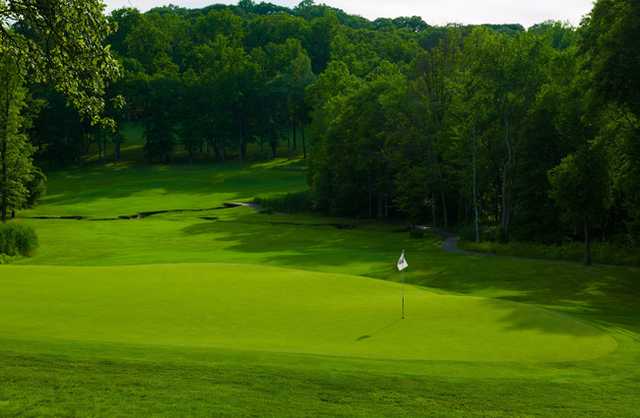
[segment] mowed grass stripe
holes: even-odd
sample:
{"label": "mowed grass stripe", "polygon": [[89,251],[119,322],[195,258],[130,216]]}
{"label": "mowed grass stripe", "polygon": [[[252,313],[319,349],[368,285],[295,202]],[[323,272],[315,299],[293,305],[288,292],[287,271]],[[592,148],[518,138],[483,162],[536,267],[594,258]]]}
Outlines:
{"label": "mowed grass stripe", "polygon": [[0,282],[4,301],[0,306],[0,334],[9,338],[106,342],[171,346],[203,347],[401,360],[442,360],[480,362],[527,361],[536,362],[557,362],[595,359],[616,350],[616,340],[596,328],[567,317],[528,305],[480,298],[437,294],[415,287],[407,287],[408,320],[399,320],[401,285],[361,277],[258,266],[217,264],[182,264],[117,267],[53,267],[7,266],[0,268]]}

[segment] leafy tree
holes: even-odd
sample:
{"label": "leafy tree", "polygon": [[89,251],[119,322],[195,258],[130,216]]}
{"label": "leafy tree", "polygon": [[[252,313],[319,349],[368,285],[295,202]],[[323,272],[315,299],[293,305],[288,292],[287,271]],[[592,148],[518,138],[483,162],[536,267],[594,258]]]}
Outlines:
{"label": "leafy tree", "polygon": [[91,117],[93,122],[98,122],[104,106],[103,96],[108,80],[116,78],[119,72],[116,60],[111,56],[109,47],[105,45],[105,40],[113,30],[103,13],[105,5],[99,0],[40,1],[7,0],[0,3],[0,54],[12,57],[16,65],[28,75],[31,82],[49,82],[59,91],[65,94],[82,115]]}
{"label": "leafy tree", "polygon": [[9,57],[5,55],[0,57],[0,83],[2,87],[0,97],[0,155],[0,214],[2,223],[6,223],[9,211],[23,208],[29,201],[30,196],[29,185],[33,181],[35,169],[32,162],[33,149],[25,134],[26,122],[22,114],[25,103],[26,90],[23,86],[22,74]]}
{"label": "leafy tree", "polygon": [[150,79],[148,83],[149,93],[149,102],[147,112],[145,116],[145,143],[144,150],[148,161],[151,162],[158,160],[164,163],[169,163],[171,160],[171,155],[176,143],[177,110],[180,104],[175,101],[180,97],[181,92],[179,81],[170,74],[157,74]]}
{"label": "leafy tree", "polygon": [[576,224],[582,224],[584,233],[585,251],[585,264],[592,265],[591,242],[591,233],[593,224],[602,218],[608,204],[609,196],[607,170],[601,150],[586,147],[562,160],[561,164],[549,172],[549,180],[552,186],[551,196],[562,209],[567,219]]}
{"label": "leafy tree", "polygon": [[621,105],[628,106],[635,115],[640,115],[640,73],[638,69],[640,65],[640,51],[637,46],[640,39],[640,3],[635,0],[598,0],[584,23],[581,32],[582,39],[581,48],[586,55],[588,68],[594,74],[593,83],[599,94],[604,99],[614,101]]}
{"label": "leafy tree", "polygon": [[616,220],[624,226],[631,241],[637,244],[640,240],[640,192],[638,186],[640,179],[640,56],[637,45],[640,40],[640,3],[632,0],[599,0],[580,28],[580,47],[585,63],[583,71],[592,76],[591,85],[594,92],[591,103],[591,113],[600,115],[600,125],[599,140],[606,148],[609,158],[615,193],[614,207],[617,211]]}

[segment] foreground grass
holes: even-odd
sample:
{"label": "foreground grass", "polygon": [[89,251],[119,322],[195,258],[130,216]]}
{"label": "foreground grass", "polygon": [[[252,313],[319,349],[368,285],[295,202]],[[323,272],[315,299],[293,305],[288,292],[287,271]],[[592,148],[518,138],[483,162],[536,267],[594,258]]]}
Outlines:
{"label": "foreground grass", "polygon": [[640,405],[636,394],[637,376],[621,367],[616,377],[606,375],[606,371],[589,364],[566,363],[555,366],[511,363],[507,366],[448,362],[417,363],[360,361],[338,358],[215,350],[169,349],[128,346],[49,342],[43,345],[3,340],[3,347],[12,346],[13,352],[4,351],[1,356],[0,415],[9,416],[269,416],[277,417],[364,416],[597,416],[610,417],[633,416]]}
{"label": "foreground grass", "polygon": [[[47,202],[18,220],[36,227],[42,244],[35,257],[18,261],[18,266],[0,266],[0,292],[5,297],[0,312],[0,416],[141,416],[579,416],[635,416],[639,409],[640,359],[640,270],[632,268],[600,266],[592,268],[564,262],[464,256],[442,253],[437,238],[412,239],[398,226],[305,216],[263,215],[246,208],[163,214],[137,220],[91,221],[144,211],[217,207],[226,201],[304,189],[303,172],[281,160],[275,164],[247,166],[131,167],[117,166],[53,173]],[[399,300],[397,285],[370,278],[400,282],[393,265],[401,249],[406,249],[411,267],[404,279],[413,286],[408,305],[411,316],[406,328],[387,328]],[[81,215],[88,220],[35,220],[27,217]],[[235,300],[245,311],[233,310]],[[267,265],[287,270],[256,268]],[[229,263],[246,266],[239,271]]]}

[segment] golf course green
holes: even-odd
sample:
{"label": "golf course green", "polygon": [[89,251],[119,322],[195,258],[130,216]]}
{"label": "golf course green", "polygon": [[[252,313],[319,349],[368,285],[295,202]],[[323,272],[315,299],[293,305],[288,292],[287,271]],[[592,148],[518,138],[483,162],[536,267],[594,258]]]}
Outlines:
{"label": "golf course green", "polygon": [[[272,163],[177,166],[97,165],[49,173],[49,193],[37,208],[23,212],[13,221],[34,227],[41,243],[33,257],[18,259],[0,269],[0,416],[421,416],[634,416],[639,409],[640,359],[640,270],[610,266],[587,267],[571,263],[445,253],[439,237],[412,238],[401,224],[332,218],[311,214],[262,213],[250,207],[225,207],[226,203],[305,190],[305,176],[299,161],[278,160]],[[395,262],[404,248],[410,266],[404,277],[395,270]],[[401,295],[406,294],[407,319],[401,320]]]}
{"label": "golf course green", "polygon": [[[103,268],[76,268],[10,267],[0,284],[8,301],[0,307],[0,316],[5,319],[0,332],[8,337],[56,339],[175,346],[207,347],[385,359],[473,361],[565,361],[594,359],[605,355],[617,348],[615,340],[595,327],[537,308],[510,302],[497,302],[482,298],[436,294],[414,287],[405,289],[411,312],[404,321],[400,319],[400,303],[401,285],[352,276],[306,272],[298,270],[220,264],[216,265],[179,265]],[[555,333],[541,332],[545,323],[558,328]],[[511,327],[510,318],[517,318],[521,326]]]}

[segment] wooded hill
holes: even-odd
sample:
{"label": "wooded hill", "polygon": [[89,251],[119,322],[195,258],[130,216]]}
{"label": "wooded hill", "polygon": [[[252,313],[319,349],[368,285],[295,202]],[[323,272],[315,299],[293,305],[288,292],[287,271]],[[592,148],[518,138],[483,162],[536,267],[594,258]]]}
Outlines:
{"label": "wooded hill", "polygon": [[[545,22],[526,30],[519,25],[433,27],[418,17],[369,20],[306,0],[293,9],[245,0],[234,6],[215,5],[201,9],[164,7],[141,13],[133,9],[117,9],[108,18],[117,30],[108,38],[113,53],[122,64],[122,77],[108,88],[110,98],[125,97],[126,107],[108,106],[107,114],[119,123],[131,121],[144,125],[146,158],[149,162],[170,163],[179,146],[186,150],[189,160],[219,160],[275,157],[287,142],[286,153],[308,157],[312,206],[330,214],[376,218],[401,217],[438,226],[468,225],[471,238],[513,239],[552,242],[589,237],[637,246],[640,232],[640,3],[632,0],[599,0],[578,29],[556,22]],[[29,132],[40,161],[58,164],[77,163],[93,144],[119,149],[123,134],[89,126],[57,94],[44,87],[32,88],[31,108],[41,107]],[[250,144],[255,153],[246,154]]]}

